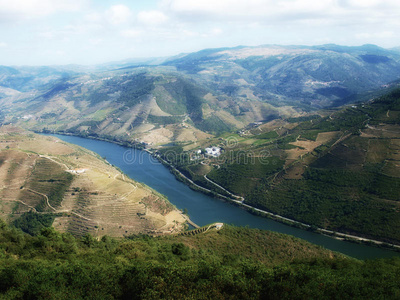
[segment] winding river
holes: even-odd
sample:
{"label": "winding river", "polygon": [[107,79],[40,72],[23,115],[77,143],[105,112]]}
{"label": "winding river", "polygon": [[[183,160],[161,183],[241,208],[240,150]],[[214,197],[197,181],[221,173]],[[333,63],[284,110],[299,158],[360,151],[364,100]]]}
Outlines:
{"label": "winding river", "polygon": [[260,217],[253,215],[242,209],[233,205],[192,190],[185,184],[177,180],[169,170],[146,152],[125,147],[115,144],[107,142],[71,136],[57,135],[52,135],[70,143],[76,144],[93,151],[105,158],[112,164],[119,168],[126,174],[135,180],[143,183],[151,187],[157,191],[167,196],[170,202],[180,209],[186,208],[192,221],[201,226],[215,222],[223,222],[223,223],[262,229],[288,234],[304,239],[310,242],[324,247],[359,259],[378,258],[400,256],[400,253],[371,246],[362,245],[350,242],[342,241],[319,234],[299,229],[265,218]]}

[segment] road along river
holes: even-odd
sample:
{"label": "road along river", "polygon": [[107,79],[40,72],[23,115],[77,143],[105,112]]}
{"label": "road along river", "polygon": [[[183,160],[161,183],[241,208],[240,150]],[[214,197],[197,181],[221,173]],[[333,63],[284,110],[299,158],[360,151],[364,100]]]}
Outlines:
{"label": "road along river", "polygon": [[345,241],[338,240],[333,238],[312,232],[296,228],[265,218],[253,215],[241,208],[211,197],[199,192],[191,190],[187,185],[177,180],[173,174],[163,165],[153,157],[145,151],[133,149],[107,142],[79,137],[62,135],[51,135],[70,143],[76,144],[93,151],[106,158],[108,162],[119,168],[132,179],[145,184],[168,197],[169,201],[180,209],[186,208],[191,220],[195,223],[201,226],[217,222],[262,229],[288,234],[304,239],[312,243],[320,245],[328,249],[334,250],[359,259],[391,257],[394,256],[400,256],[400,253],[371,246],[362,245]]}

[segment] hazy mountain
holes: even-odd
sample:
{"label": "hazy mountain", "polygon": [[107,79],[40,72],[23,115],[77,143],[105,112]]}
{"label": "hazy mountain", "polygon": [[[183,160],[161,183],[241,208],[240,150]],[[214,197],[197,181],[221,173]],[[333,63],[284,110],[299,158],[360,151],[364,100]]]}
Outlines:
{"label": "hazy mountain", "polygon": [[68,80],[60,80],[43,93],[31,95],[24,94],[25,98],[16,100],[11,98],[3,99],[3,106],[13,112],[9,116],[8,121],[39,130],[45,128],[51,130],[88,133],[92,134],[113,136],[128,140],[132,137],[143,139],[147,142],[167,143],[176,140],[180,141],[201,139],[206,137],[205,131],[217,133],[242,127],[252,121],[272,118],[276,118],[281,111],[286,114],[296,112],[290,108],[278,108],[256,99],[233,99],[229,96],[216,94],[209,88],[200,84],[189,77],[175,72],[171,72],[170,68],[161,67],[154,69],[145,69],[141,67],[128,71],[124,70],[95,74],[89,74],[75,77]]}
{"label": "hazy mountain", "polygon": [[69,65],[71,66],[49,67],[45,66],[35,67],[24,66],[20,67],[16,67],[0,66],[0,86],[3,87],[8,88],[22,92],[27,92],[38,89],[43,90],[50,87],[50,85],[59,80],[67,80],[70,76],[78,74],[78,70],[83,67]]}
{"label": "hazy mountain", "polygon": [[400,55],[395,51],[388,50],[372,45],[366,45],[358,47],[350,47],[334,45],[326,45],[310,47],[300,46],[287,46],[267,45],[256,47],[242,47],[205,50],[168,61],[165,65],[172,65],[181,71],[192,74],[197,78],[201,79],[212,88],[224,92],[228,92],[231,97],[249,97],[249,92],[260,100],[279,105],[285,103],[299,107],[318,108],[331,105],[332,101],[344,98],[354,94],[379,87],[400,77]]}
{"label": "hazy mountain", "polygon": [[262,121],[302,114],[306,111],[354,101],[355,95],[380,88],[400,77],[400,54],[395,51],[383,49],[373,45],[354,47],[327,45],[310,47],[304,46],[268,46],[207,49],[195,53],[183,54],[167,59],[130,60],[90,67],[69,66],[61,67],[1,67],[0,72],[0,106],[7,114],[6,122],[14,122],[32,129],[40,130],[44,129],[112,137],[124,141],[142,140],[148,143],[161,144],[176,141],[196,141],[207,137],[207,133],[215,134],[241,128],[254,121]]}

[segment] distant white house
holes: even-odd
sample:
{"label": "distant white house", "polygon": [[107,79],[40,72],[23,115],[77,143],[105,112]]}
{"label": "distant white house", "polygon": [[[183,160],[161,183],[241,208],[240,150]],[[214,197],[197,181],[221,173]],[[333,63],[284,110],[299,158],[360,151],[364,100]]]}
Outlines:
{"label": "distant white house", "polygon": [[79,168],[77,169],[71,170],[67,170],[67,172],[78,175],[81,174],[85,173],[88,169],[83,168]]}
{"label": "distant white house", "polygon": [[210,156],[216,157],[220,156],[221,152],[221,148],[219,147],[211,147],[209,148],[205,148],[206,154]]}

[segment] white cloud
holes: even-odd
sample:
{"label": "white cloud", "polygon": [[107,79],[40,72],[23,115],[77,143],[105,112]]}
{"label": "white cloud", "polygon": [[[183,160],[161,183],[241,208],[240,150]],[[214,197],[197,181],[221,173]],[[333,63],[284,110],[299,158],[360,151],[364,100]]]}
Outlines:
{"label": "white cloud", "polygon": [[197,37],[199,34],[196,32],[189,30],[186,29],[182,30],[182,36],[189,37]]}
{"label": "white cloud", "polygon": [[167,21],[169,19],[168,18],[163,12],[155,10],[151,10],[153,11],[142,11],[138,13],[137,18],[138,22],[147,26],[156,26],[161,24]]}
{"label": "white cloud", "polygon": [[303,10],[312,11],[326,9],[334,3],[334,0],[317,1],[307,0],[285,0],[281,1],[269,0],[249,0],[245,1],[241,0],[169,0],[163,0],[161,6],[165,9],[180,16],[194,17],[201,16],[213,18],[217,17],[222,19],[234,17],[247,19],[272,16],[277,13],[281,14],[283,13],[305,11]]}
{"label": "white cloud", "polygon": [[383,4],[391,6],[391,7],[396,6],[398,7],[399,5],[398,1],[384,0],[386,1],[378,0],[340,0],[340,3],[344,6],[348,7],[361,8],[368,8],[379,7]]}
{"label": "white cloud", "polygon": [[372,37],[371,33],[367,33],[363,32],[365,33],[358,33],[354,36],[358,39],[361,40],[368,39]]}
{"label": "white cloud", "polygon": [[224,31],[220,28],[213,28],[208,31],[206,31],[202,34],[201,35],[202,38],[210,38],[218,36],[222,34],[223,32]]}
{"label": "white cloud", "polygon": [[213,28],[210,33],[210,34],[216,36],[214,35],[219,35],[223,33],[223,30],[220,28]]}
{"label": "white cloud", "polygon": [[266,0],[249,0],[245,1],[239,0],[205,0],[201,1],[195,0],[164,0],[160,6],[165,9],[182,16],[194,17],[199,16],[227,16],[225,17],[234,16],[257,15],[266,13],[266,9],[272,6],[274,1]]}
{"label": "white cloud", "polygon": [[30,19],[50,15],[59,12],[76,11],[82,9],[86,4],[86,0],[33,0],[0,0],[0,20],[5,21],[12,21],[24,19]]}
{"label": "white cloud", "polygon": [[86,15],[85,15],[84,19],[85,21],[93,23],[100,22],[104,19],[103,18],[102,14],[101,14],[97,12],[93,12],[91,13],[90,13]]}
{"label": "white cloud", "polygon": [[101,38],[91,38],[93,39],[89,39],[89,43],[92,45],[97,46],[103,43],[105,41]]}
{"label": "white cloud", "polygon": [[127,29],[120,32],[120,35],[127,38],[135,38],[140,37],[143,33],[143,31],[136,29]]}
{"label": "white cloud", "polygon": [[272,22],[284,22],[300,20],[327,19],[330,23],[342,20],[350,14],[354,16],[359,16],[364,18],[373,19],[382,17],[382,12],[396,12],[395,15],[399,18],[400,1],[396,0],[322,0],[318,1],[312,0],[207,0],[161,0],[160,7],[171,14],[186,21],[224,21],[228,20],[233,22],[248,21],[261,21],[265,23]]}
{"label": "white cloud", "polygon": [[392,31],[385,31],[381,32],[378,36],[381,38],[390,39],[388,38],[393,38],[395,35],[396,34]]}
{"label": "white cloud", "polygon": [[[205,0],[156,0],[152,1],[62,0],[0,0],[0,45],[3,63],[9,64],[54,62],[61,63],[74,61],[84,63],[138,56],[162,56],[199,50],[205,48],[244,45],[257,45],[270,43],[283,44],[300,44],[333,43],[350,45],[372,43],[387,47],[398,46],[400,27],[400,0]],[[56,56],[58,49],[65,49],[65,56]],[[86,48],[95,51],[81,51]],[[50,56],[48,49],[53,51]]]}
{"label": "white cloud", "polygon": [[132,15],[132,13],[128,6],[122,5],[115,5],[110,8],[110,9],[106,11],[105,15],[109,23],[116,25],[127,23],[130,19]]}
{"label": "white cloud", "polygon": [[367,32],[359,33],[355,34],[355,37],[360,40],[373,40],[388,39],[393,38],[397,35],[392,31],[383,31],[381,32]]}
{"label": "white cloud", "polygon": [[56,36],[56,32],[55,32],[51,30],[45,30],[47,31],[42,31],[37,34],[37,35],[39,38],[48,39],[48,40],[52,39]]}

